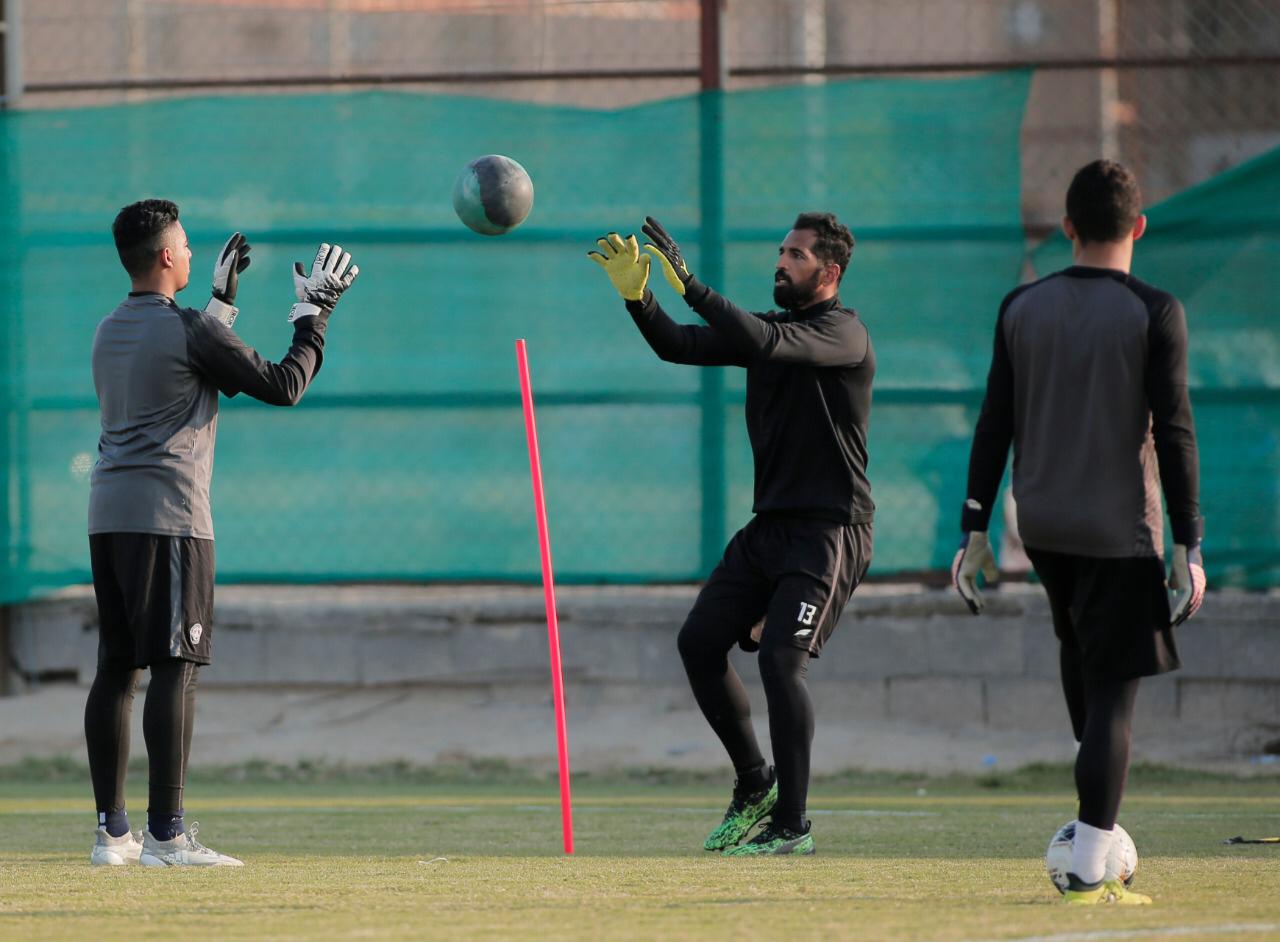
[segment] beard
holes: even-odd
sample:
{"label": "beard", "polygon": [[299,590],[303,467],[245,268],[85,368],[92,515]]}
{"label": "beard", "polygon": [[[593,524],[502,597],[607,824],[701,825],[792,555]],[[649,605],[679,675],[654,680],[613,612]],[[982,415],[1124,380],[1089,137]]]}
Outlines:
{"label": "beard", "polygon": [[803,309],[811,304],[818,288],[822,272],[819,270],[809,279],[798,283],[787,280],[775,280],[773,295],[774,301],[780,308],[793,311]]}

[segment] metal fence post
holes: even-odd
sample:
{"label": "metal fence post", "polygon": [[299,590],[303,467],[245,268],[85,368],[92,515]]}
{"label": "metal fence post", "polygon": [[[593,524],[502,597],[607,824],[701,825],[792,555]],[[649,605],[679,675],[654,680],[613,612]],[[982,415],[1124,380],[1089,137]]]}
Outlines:
{"label": "metal fence post", "polygon": [[14,108],[19,105],[23,90],[21,35],[21,18],[22,0],[0,0],[0,107]]}
{"label": "metal fence post", "polygon": [[[723,124],[723,93],[727,72],[723,23],[723,0],[702,0],[699,123],[700,243],[699,262],[701,279],[713,287],[722,288],[724,275]],[[724,369],[716,367],[700,370],[701,450],[701,569],[705,575],[716,565],[723,550],[726,532],[725,392]]]}
{"label": "metal fence post", "polygon": [[6,605],[0,605],[0,696],[9,696],[13,692],[11,678],[12,668],[10,638],[10,607]]}
{"label": "metal fence post", "polygon": [[[7,312],[0,325],[0,366],[3,370],[0,389],[0,426],[4,439],[4,454],[0,458],[0,564],[0,600],[11,594],[14,559],[11,550],[10,462],[14,459],[10,388],[13,372],[10,358],[14,313],[10,304],[4,302],[0,307]],[[18,107],[22,96],[21,15],[21,0],[0,0],[0,109],[10,110]],[[16,189],[10,188],[9,153],[7,141],[0,139],[0,204],[4,221],[0,228],[0,245],[6,245],[17,235],[14,221],[16,206],[3,204],[17,197]],[[0,697],[12,693],[10,645],[10,606],[0,603]],[[17,278],[13,270],[0,277]]]}

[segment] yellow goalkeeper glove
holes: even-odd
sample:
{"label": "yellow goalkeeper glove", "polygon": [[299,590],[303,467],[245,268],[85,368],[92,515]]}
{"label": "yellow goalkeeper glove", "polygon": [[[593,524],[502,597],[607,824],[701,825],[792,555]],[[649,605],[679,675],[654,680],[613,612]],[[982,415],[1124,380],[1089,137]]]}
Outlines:
{"label": "yellow goalkeeper glove", "polygon": [[683,258],[679,247],[657,220],[647,215],[641,231],[652,241],[643,248],[661,262],[664,276],[668,282],[681,296],[685,296],[693,278]]}
{"label": "yellow goalkeeper glove", "polygon": [[643,250],[650,253],[662,264],[662,273],[666,278],[668,284],[684,297],[689,291],[689,285],[694,283],[694,277],[689,272],[689,267],[685,263],[685,256],[680,254],[680,248],[658,221],[651,216],[645,216],[643,226],[639,230],[649,237],[650,241]]}
{"label": "yellow goalkeeper glove", "polygon": [[633,234],[624,241],[619,234],[611,232],[596,242],[601,251],[588,253],[588,257],[601,266],[622,298],[629,301],[643,300],[650,268],[650,257],[640,253],[636,238]]}

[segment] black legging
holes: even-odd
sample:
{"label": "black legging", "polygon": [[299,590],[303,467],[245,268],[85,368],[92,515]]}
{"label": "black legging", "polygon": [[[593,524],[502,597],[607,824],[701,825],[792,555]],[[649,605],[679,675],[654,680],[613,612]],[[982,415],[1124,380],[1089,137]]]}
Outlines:
{"label": "black legging", "polygon": [[[198,664],[175,659],[153,663],[144,708],[143,729],[149,764],[149,814],[179,816],[193,730]],[[99,812],[117,812],[125,808],[124,786],[129,756],[131,709],[141,671],[98,669],[86,703],[85,732],[96,805]]]}
{"label": "black legging", "polygon": [[[779,787],[779,797],[772,820],[795,830],[803,830],[808,787],[811,745],[814,732],[814,712],[805,681],[809,652],[772,640],[766,631],[758,657],[769,713],[770,734]],[[730,623],[698,618],[696,608],[678,635],[678,647],[694,696],[706,719],[726,749],[738,775],[762,769],[764,762],[751,721],[749,699],[740,677],[728,659],[728,652],[737,642],[738,634]]]}
{"label": "black legging", "polygon": [[740,677],[728,659],[728,652],[737,642],[737,635],[727,634],[722,638],[712,636],[691,617],[678,635],[678,648],[696,701],[711,727],[724,746],[736,771],[740,776],[760,770],[765,765],[752,724],[749,699]]}
{"label": "black legging", "polygon": [[770,733],[779,786],[779,798],[772,815],[773,821],[798,832],[806,830],[805,814],[810,773],[811,747],[815,729],[814,712],[806,681],[809,655],[807,651],[787,644],[769,643],[767,637],[759,652],[759,665],[768,706]]}
{"label": "black legging", "polygon": [[1103,830],[1110,830],[1115,825],[1126,781],[1130,758],[1132,717],[1140,678],[1119,680],[1084,666],[1075,645],[1063,645],[1060,658],[1062,680],[1075,737],[1080,744],[1075,765],[1075,779],[1079,801],[1078,820]]}
{"label": "black legging", "polygon": [[91,778],[98,812],[110,814],[123,811],[125,807],[124,787],[130,749],[132,706],[141,670],[110,670],[99,667],[86,702],[84,724]]}

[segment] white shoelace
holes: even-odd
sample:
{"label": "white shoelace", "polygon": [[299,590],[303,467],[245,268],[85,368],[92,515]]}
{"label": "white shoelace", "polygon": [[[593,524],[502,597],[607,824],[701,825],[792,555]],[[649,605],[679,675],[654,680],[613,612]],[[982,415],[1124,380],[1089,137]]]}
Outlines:
{"label": "white shoelace", "polygon": [[197,837],[199,827],[198,822],[193,822],[187,832],[188,844],[188,850],[192,852],[204,852],[216,854],[216,852],[198,842]]}

